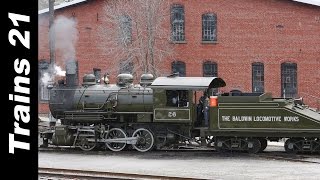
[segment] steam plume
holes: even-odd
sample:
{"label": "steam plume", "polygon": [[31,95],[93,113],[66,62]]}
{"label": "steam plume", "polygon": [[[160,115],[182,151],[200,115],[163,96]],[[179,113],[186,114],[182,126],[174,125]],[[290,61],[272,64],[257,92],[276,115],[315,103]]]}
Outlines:
{"label": "steam plume", "polygon": [[61,52],[62,56],[62,59],[66,68],[67,72],[62,70],[61,66],[54,65],[54,69],[50,71],[52,74],[48,73],[44,73],[42,78],[41,79],[41,80],[43,84],[47,84],[51,81],[54,81],[55,77],[58,76],[66,76],[66,73],[70,74],[74,74],[76,71],[75,61],[76,57],[76,50],[75,46],[78,39],[78,32],[76,28],[77,24],[77,23],[73,18],[69,18],[62,16],[58,16],[50,30],[51,31],[52,29],[55,33],[55,50]]}
{"label": "steam plume", "polygon": [[62,52],[62,59],[65,61],[70,61],[68,60],[74,61],[76,56],[76,54],[75,45],[78,39],[78,32],[76,28],[77,24],[77,23],[74,19],[63,17],[65,16],[59,16],[55,21],[52,27],[53,29],[54,27],[55,37],[55,46],[56,50],[58,50]]}

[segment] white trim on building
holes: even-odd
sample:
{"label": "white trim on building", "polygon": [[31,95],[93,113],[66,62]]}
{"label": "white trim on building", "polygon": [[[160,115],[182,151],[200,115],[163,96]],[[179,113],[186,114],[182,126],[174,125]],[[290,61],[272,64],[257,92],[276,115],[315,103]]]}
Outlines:
{"label": "white trim on building", "polygon": [[[58,5],[54,6],[54,10],[60,9],[70,6],[80,3],[87,1],[88,0],[75,0],[68,2],[64,2]],[[38,15],[43,14],[49,12],[49,8],[45,8],[47,9],[40,10],[38,11]]]}

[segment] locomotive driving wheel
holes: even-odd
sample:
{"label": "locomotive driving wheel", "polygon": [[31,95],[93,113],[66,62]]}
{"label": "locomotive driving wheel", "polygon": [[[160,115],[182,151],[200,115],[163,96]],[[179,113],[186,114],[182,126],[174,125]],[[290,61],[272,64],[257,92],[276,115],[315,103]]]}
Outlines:
{"label": "locomotive driving wheel", "polygon": [[96,144],[96,142],[94,142],[88,141],[90,140],[86,137],[81,137],[80,140],[79,148],[84,151],[89,151],[95,148]]}
{"label": "locomotive driving wheel", "polygon": [[[106,133],[105,139],[111,139],[126,138],[127,136],[126,134],[122,129],[118,128],[112,128],[112,130],[111,128],[107,134]],[[120,151],[124,149],[126,145],[126,143],[116,142],[107,142],[105,143],[108,148],[112,151]]]}
{"label": "locomotive driving wheel", "polygon": [[144,128],[139,128],[133,133],[132,137],[136,137],[138,138],[136,144],[132,144],[133,148],[137,150],[138,151],[142,152],[146,152],[152,149],[154,145],[154,138],[152,133],[148,130]]}

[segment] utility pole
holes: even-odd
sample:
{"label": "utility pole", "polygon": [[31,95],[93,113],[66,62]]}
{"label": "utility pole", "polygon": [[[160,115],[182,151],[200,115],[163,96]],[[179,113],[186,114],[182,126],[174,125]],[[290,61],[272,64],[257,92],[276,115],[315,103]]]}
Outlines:
{"label": "utility pole", "polygon": [[49,70],[51,75],[52,75],[54,71],[55,57],[55,34],[53,26],[54,18],[54,6],[55,0],[48,0],[49,2],[49,39],[50,57],[50,65]]}
{"label": "utility pole", "polygon": [[[49,39],[50,57],[50,61],[49,72],[50,76],[54,76],[54,72],[55,56],[55,32],[53,27],[54,17],[54,6],[55,0],[48,0],[49,2]],[[53,118],[53,117],[49,115],[49,127],[51,127],[55,126],[56,122]]]}

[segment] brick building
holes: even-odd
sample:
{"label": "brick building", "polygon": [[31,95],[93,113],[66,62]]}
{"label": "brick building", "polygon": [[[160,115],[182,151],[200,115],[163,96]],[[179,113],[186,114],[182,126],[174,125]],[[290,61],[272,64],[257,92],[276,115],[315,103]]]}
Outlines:
{"label": "brick building", "polygon": [[[245,92],[271,92],[274,96],[283,97],[303,97],[306,103],[316,108],[320,108],[320,14],[320,5],[303,3],[290,0],[240,0],[236,1],[228,0],[169,0],[168,12],[171,17],[164,27],[169,29],[168,37],[172,39],[166,43],[174,45],[174,55],[165,59],[158,68],[164,75],[172,72],[179,71],[180,75],[191,76],[217,76],[223,78],[228,85],[221,91],[228,91],[235,88]],[[63,15],[77,20],[78,41],[75,46],[75,58],[78,62],[79,82],[84,74],[93,72],[93,68],[99,68],[103,73],[107,71],[114,59],[101,50],[101,40],[97,33],[103,22],[102,14],[106,1],[92,0],[76,0],[71,2],[57,6],[55,12],[55,16]],[[49,45],[48,41],[49,17],[48,8],[39,12],[39,78],[47,69],[50,62]],[[46,89],[39,80],[39,113],[48,113]],[[56,63],[64,67],[61,53],[56,52]]]}

